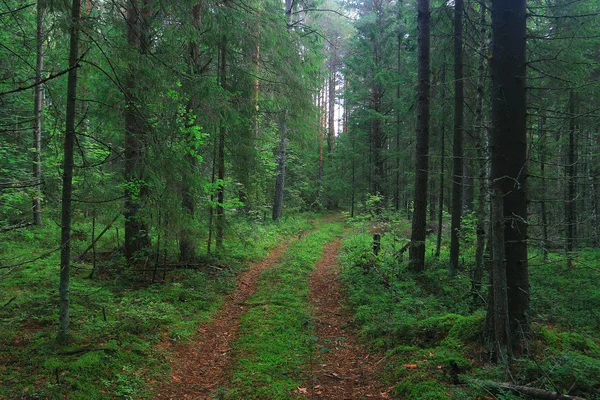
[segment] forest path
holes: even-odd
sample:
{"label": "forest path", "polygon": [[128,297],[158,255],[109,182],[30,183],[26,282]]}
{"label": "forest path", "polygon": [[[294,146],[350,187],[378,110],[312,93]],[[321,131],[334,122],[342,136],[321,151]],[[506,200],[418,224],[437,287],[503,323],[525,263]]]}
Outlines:
{"label": "forest path", "polygon": [[216,388],[223,385],[228,380],[228,368],[231,364],[231,346],[236,339],[241,317],[247,307],[243,305],[256,291],[258,281],[262,273],[280,262],[287,247],[287,242],[275,248],[263,261],[252,264],[250,268],[242,273],[238,279],[236,288],[212,320],[199,326],[198,331],[201,337],[188,343],[177,345],[174,349],[171,361],[172,373],[171,380],[157,387],[155,391],[155,397],[163,399],[195,399],[199,400],[212,399],[211,392]]}
{"label": "forest path", "polygon": [[382,357],[369,353],[360,346],[357,334],[351,323],[352,314],[342,306],[344,299],[339,282],[339,267],[336,259],[340,248],[340,240],[338,239],[326,246],[322,257],[318,262],[309,280],[311,302],[314,308],[315,335],[318,339],[316,343],[315,359],[312,363],[310,374],[313,378],[309,382],[309,387],[300,389],[306,398],[314,400],[326,399],[330,400],[359,399],[389,399],[390,395],[384,385],[378,380],[383,366]]}

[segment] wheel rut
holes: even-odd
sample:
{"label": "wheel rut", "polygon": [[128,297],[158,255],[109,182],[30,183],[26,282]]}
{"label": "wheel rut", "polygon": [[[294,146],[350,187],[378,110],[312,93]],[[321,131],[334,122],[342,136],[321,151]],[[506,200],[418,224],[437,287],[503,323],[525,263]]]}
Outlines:
{"label": "wheel rut", "polygon": [[368,352],[360,346],[356,331],[352,326],[352,316],[342,305],[344,300],[339,281],[339,270],[336,258],[340,247],[340,241],[337,240],[325,247],[323,256],[317,264],[309,280],[311,299],[314,309],[316,344],[315,356],[310,367],[310,387],[297,389],[305,397],[313,400],[326,399],[330,400],[383,399],[391,398],[388,391],[378,378],[381,374],[383,357]]}
{"label": "wheel rut", "polygon": [[198,327],[199,338],[189,343],[176,345],[171,359],[172,375],[170,381],[163,383],[155,389],[154,398],[167,399],[192,399],[197,400],[212,399],[211,393],[217,388],[226,384],[229,377],[228,371],[232,361],[231,352],[231,346],[238,336],[241,315],[247,310],[244,304],[256,291],[258,280],[264,271],[274,266],[281,261],[287,247],[287,242],[276,248],[262,261],[255,263],[238,278],[236,288],[212,320]]}

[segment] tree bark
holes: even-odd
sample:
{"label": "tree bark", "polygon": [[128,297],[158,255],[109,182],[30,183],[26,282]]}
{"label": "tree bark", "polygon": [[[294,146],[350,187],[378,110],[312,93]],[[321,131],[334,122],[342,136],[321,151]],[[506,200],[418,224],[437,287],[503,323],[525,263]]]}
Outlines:
{"label": "tree bark", "polygon": [[429,0],[418,0],[418,70],[417,77],[418,81],[417,106],[416,143],[415,184],[414,210],[412,222],[411,243],[409,254],[409,261],[413,271],[422,272],[425,268],[425,251],[428,179],[429,167],[429,130],[430,76],[430,17]]}
{"label": "tree bark", "polygon": [[454,83],[455,93],[454,98],[455,102],[454,106],[453,169],[451,233],[450,256],[450,264],[449,273],[452,277],[456,275],[459,267],[460,235],[462,211],[463,152],[463,104],[464,100],[463,67],[462,47],[463,15],[463,11],[464,5],[463,0],[455,0],[454,7]]}
{"label": "tree bark", "polygon": [[437,232],[436,250],[435,254],[436,258],[440,256],[443,225],[444,192],[445,182],[445,135],[446,113],[445,107],[446,95],[446,63],[444,62],[442,66],[441,81],[442,91],[441,95],[442,107],[442,113],[440,126],[441,132],[440,165],[440,172],[439,179],[440,183],[439,190]]}
{"label": "tree bark", "polygon": [[507,285],[505,243],[504,230],[505,232],[503,208],[503,193],[495,188],[492,195],[492,241],[494,258],[492,264],[492,268],[490,276],[491,285],[490,290],[492,294],[491,301],[488,305],[488,326],[491,330],[491,348],[493,356],[499,363],[507,365],[508,360],[512,353],[507,291]]}
{"label": "tree bark", "polygon": [[[150,242],[148,234],[148,227],[141,214],[142,200],[147,191],[143,170],[143,154],[146,124],[139,108],[137,94],[138,66],[131,62],[125,84],[125,97],[126,101],[125,116],[125,144],[124,148],[125,166],[124,172],[126,185],[125,194],[125,255],[129,264],[133,263],[140,253],[150,246]],[[145,30],[146,24],[143,19],[138,0],[129,0],[126,16],[127,24],[126,33],[128,45],[141,55],[145,54],[147,47]]]}
{"label": "tree bark", "polygon": [[272,215],[272,219],[276,221],[280,220],[282,216],[284,195],[285,179],[286,153],[286,147],[287,143],[286,130],[285,111],[284,115],[280,116],[279,124],[280,144],[277,153],[277,173],[276,178],[274,199]]}
{"label": "tree bark", "polygon": [[74,163],[73,156],[74,145],[76,132],[75,131],[78,59],[81,6],[79,0],[73,0],[71,8],[71,18],[69,52],[69,69],[67,87],[67,100],[66,107],[63,176],[61,232],[61,253],[59,295],[59,326],[58,341],[63,342],[68,341],[70,334],[70,289],[71,219],[72,185]]}
{"label": "tree bark", "polygon": [[479,51],[477,88],[475,126],[477,141],[477,158],[479,185],[479,193],[477,209],[476,242],[476,248],[475,261],[472,273],[472,280],[473,302],[474,305],[480,304],[481,288],[483,283],[484,263],[485,242],[486,236],[486,206],[488,199],[488,174],[487,151],[488,139],[487,130],[483,125],[483,102],[485,89],[486,35],[486,7],[485,2],[480,2],[480,42]]}
{"label": "tree bark", "polygon": [[45,9],[44,0],[38,0],[36,20],[37,27],[36,38],[36,70],[34,94],[34,112],[33,147],[33,178],[36,183],[35,192],[32,201],[33,224],[37,226],[42,226],[41,200],[42,194],[41,188],[42,182],[41,157],[41,141],[43,113],[43,103],[44,91],[42,81],[42,77],[44,65],[44,19]]}
{"label": "tree bark", "polygon": [[[503,197],[506,271],[507,292],[511,339],[513,344],[520,343],[529,332],[528,312],[529,308],[529,286],[527,252],[527,216],[526,180],[527,174],[526,109],[526,0],[495,0],[492,12],[492,56],[490,60],[492,71],[492,121],[491,144],[492,163],[491,172],[492,185],[497,195]],[[494,259],[499,258],[494,248]],[[493,343],[503,338],[492,338]]]}
{"label": "tree bark", "polygon": [[565,247],[567,259],[567,268],[571,268],[573,260],[573,252],[576,246],[576,236],[577,232],[576,221],[576,194],[575,171],[575,93],[571,88],[569,95],[569,142],[566,168],[567,188],[565,207],[566,246]]}
{"label": "tree bark", "polygon": [[[217,253],[221,253],[223,249],[224,232],[225,222],[225,211],[224,207],[225,193],[224,187],[225,173],[225,138],[226,134],[225,117],[223,114],[221,121],[218,139],[217,156],[217,178],[219,183],[217,191],[216,220],[215,244]],[[226,40],[224,37],[220,46],[220,60],[219,71],[220,85],[225,91],[227,87],[227,81],[226,76],[227,70],[226,57],[227,45]]]}

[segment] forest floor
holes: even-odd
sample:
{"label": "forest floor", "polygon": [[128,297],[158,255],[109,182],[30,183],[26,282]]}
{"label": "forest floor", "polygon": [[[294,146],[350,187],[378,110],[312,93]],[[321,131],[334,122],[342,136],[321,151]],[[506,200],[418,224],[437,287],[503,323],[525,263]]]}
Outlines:
{"label": "forest floor", "polygon": [[306,393],[306,398],[338,400],[367,398],[372,399],[386,399],[391,397],[379,379],[383,365],[384,356],[369,353],[360,346],[353,324],[352,315],[343,305],[344,297],[341,291],[337,258],[340,247],[340,240],[336,240],[325,247],[323,254],[310,277],[309,285],[314,312],[317,347],[327,351],[316,351],[321,357],[311,367],[312,382]]}
{"label": "forest floor", "polygon": [[156,388],[156,397],[171,399],[213,399],[212,393],[216,387],[226,385],[228,377],[228,369],[231,365],[231,345],[237,337],[241,316],[247,308],[245,303],[255,292],[260,275],[266,270],[280,262],[287,247],[287,243],[283,243],[272,251],[268,256],[261,261],[254,264],[239,277],[235,290],[212,321],[202,324],[198,328],[199,336],[188,343],[173,345],[165,341],[162,346],[173,347],[173,355],[171,360],[172,374],[171,380]]}
{"label": "forest floor", "polygon": [[[340,287],[337,258],[341,242],[337,239],[325,246],[322,254],[308,280],[308,286],[314,326],[313,335],[314,342],[309,364],[304,366],[305,385],[288,394],[290,398],[330,399],[390,399],[389,391],[378,381],[383,365],[383,356],[369,353],[360,346],[352,320],[352,314],[343,307],[344,297]],[[165,399],[214,399],[221,398],[219,391],[228,388],[235,362],[236,354],[232,347],[242,334],[239,330],[242,317],[252,305],[247,302],[257,290],[261,274],[288,259],[288,245],[284,243],[277,247],[262,261],[252,264],[250,268],[240,275],[236,288],[212,321],[199,325],[197,337],[183,344],[162,343],[173,352],[170,360],[172,375],[168,381],[160,383],[155,389],[155,397]],[[327,217],[323,222],[327,224]]]}

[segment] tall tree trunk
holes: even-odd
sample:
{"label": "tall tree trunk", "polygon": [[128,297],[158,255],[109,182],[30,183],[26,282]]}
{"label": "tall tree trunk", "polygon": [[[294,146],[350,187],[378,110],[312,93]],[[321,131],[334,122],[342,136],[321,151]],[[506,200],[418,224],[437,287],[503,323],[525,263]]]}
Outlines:
{"label": "tall tree trunk", "polygon": [[330,67],[328,83],[329,90],[328,95],[328,135],[327,137],[328,153],[329,162],[331,162],[334,148],[335,140],[335,108],[336,86],[336,60],[335,49],[333,49],[333,58],[330,62]]}
{"label": "tall tree trunk", "polygon": [[[225,115],[222,115],[220,125],[217,150],[217,178],[219,183],[217,191],[216,220],[216,229],[215,242],[217,253],[221,253],[223,249],[225,218],[224,200],[225,192],[224,186],[225,174],[225,138],[226,134]],[[227,81],[226,76],[227,70],[226,57],[227,45],[226,40],[224,37],[220,46],[220,60],[219,71],[220,85],[225,91],[227,87]]]}
{"label": "tall tree trunk", "polygon": [[[400,141],[401,135],[401,115],[400,111],[401,97],[401,85],[399,80],[396,89],[396,111],[395,120],[396,135],[395,136],[396,146],[395,185],[394,190],[394,209],[397,213],[400,208],[400,187],[401,165],[401,156],[402,150]],[[401,61],[401,50],[403,34],[399,24],[397,35],[397,49],[396,59],[398,80],[402,74]],[[401,13],[401,2],[399,2],[397,20],[400,21]]]}
{"label": "tall tree trunk", "polygon": [[[148,190],[144,181],[143,164],[143,153],[145,137],[146,122],[142,116],[137,97],[138,66],[131,62],[125,84],[125,97],[126,101],[125,116],[125,141],[124,146],[125,168],[124,172],[126,185],[125,196],[125,255],[128,262],[132,263],[138,254],[150,246],[148,227],[141,215],[142,201]],[[138,51],[139,55],[145,55],[147,48],[147,36],[146,31],[147,25],[143,18],[142,13],[147,12],[146,7],[142,11],[137,0],[129,0],[126,16],[127,23],[126,34],[129,46]],[[144,0],[145,5],[150,0]]]}
{"label": "tall tree trunk", "polygon": [[42,81],[42,77],[44,64],[44,17],[45,11],[44,0],[38,0],[37,5],[36,26],[37,24],[36,39],[36,72],[34,94],[34,116],[33,139],[33,178],[36,185],[35,189],[35,193],[32,200],[33,224],[37,226],[42,226],[41,201],[42,193],[41,188],[42,182],[41,159],[41,143],[43,110],[43,101],[44,93]]}
{"label": "tall tree trunk", "polygon": [[61,234],[61,251],[59,297],[59,329],[58,338],[59,342],[65,342],[69,339],[70,313],[70,288],[71,218],[72,186],[74,162],[73,155],[75,136],[76,101],[77,89],[77,77],[79,56],[78,52],[81,14],[80,0],[73,0],[71,8],[71,14],[69,62],[69,68],[67,90],[63,171]]}
{"label": "tall tree trunk", "polygon": [[539,151],[540,155],[541,193],[540,205],[542,232],[542,245],[543,259],[548,260],[549,248],[548,224],[546,198],[547,189],[546,172],[545,168],[546,166],[546,150],[547,136],[545,130],[545,115],[541,115],[539,118],[538,135],[540,139],[540,147]]}
{"label": "tall tree trunk", "polygon": [[567,262],[567,267],[572,268],[573,252],[576,246],[576,236],[577,232],[576,225],[576,206],[575,159],[575,98],[574,91],[571,89],[569,96],[569,140],[567,161],[565,174],[567,178],[567,189],[565,205],[566,248]]}
{"label": "tall tree trunk", "polygon": [[427,199],[429,164],[429,131],[430,67],[430,17],[429,0],[418,0],[418,66],[417,76],[418,82],[417,107],[416,147],[415,182],[414,212],[412,221],[411,244],[409,254],[411,268],[418,273],[425,270],[425,243],[426,233]]}
{"label": "tall tree trunk", "polygon": [[[191,180],[186,178],[185,171],[181,184],[181,204],[186,216],[179,242],[179,257],[180,261],[184,262],[193,260],[196,256],[196,242],[193,231],[190,227],[195,217],[195,200],[192,191]],[[189,41],[189,51],[191,67],[191,75],[199,75],[201,67],[200,63],[199,38]],[[192,22],[195,32],[200,35],[201,11],[201,3],[197,3],[191,9]],[[197,161],[190,150],[185,155],[185,159],[190,169],[196,168]],[[188,113],[194,113],[198,107],[198,100],[195,96],[191,96],[187,108]],[[194,143],[191,135],[184,139],[190,148]],[[195,123],[191,121],[191,126]]]}
{"label": "tall tree trunk", "polygon": [[445,183],[445,136],[446,114],[445,106],[446,98],[446,62],[442,63],[441,82],[441,87],[442,85],[441,94],[442,111],[440,126],[441,143],[440,150],[440,158],[439,191],[437,227],[437,236],[435,256],[439,258],[441,251],[441,245],[443,226],[444,191]]}
{"label": "tall tree trunk", "polygon": [[286,120],[285,111],[280,118],[278,125],[279,125],[280,143],[277,153],[277,171],[275,189],[272,217],[274,221],[280,220],[282,216],[284,195],[285,177],[286,151],[287,140],[286,133]]}
{"label": "tall tree trunk", "polygon": [[[497,196],[503,196],[504,235],[505,239],[504,243],[508,305],[510,324],[511,344],[519,344],[529,331],[529,323],[527,314],[529,309],[529,288],[527,250],[527,209],[526,186],[527,169],[526,114],[526,0],[495,0],[492,11],[492,56],[490,60],[492,71],[492,121],[491,144],[492,163],[491,174],[492,186]],[[491,337],[491,342],[502,341],[501,337]],[[500,258],[494,248],[494,259]],[[494,298],[494,304],[498,303]]]}
{"label": "tall tree trunk", "polygon": [[488,196],[488,170],[487,155],[488,139],[487,130],[484,126],[483,121],[483,102],[485,89],[486,37],[486,7],[485,2],[480,2],[480,26],[478,70],[477,90],[475,118],[475,126],[477,141],[477,158],[479,186],[479,193],[477,209],[476,242],[476,248],[475,261],[472,274],[473,305],[480,304],[481,292],[481,288],[483,283],[484,263],[485,242],[486,236],[486,207]]}
{"label": "tall tree trunk", "polygon": [[463,16],[463,0],[455,0],[454,9],[454,88],[455,86],[454,106],[453,180],[451,230],[450,259],[449,274],[454,277],[457,273],[459,265],[460,235],[462,211],[463,150],[463,107],[464,97],[462,44]]}

